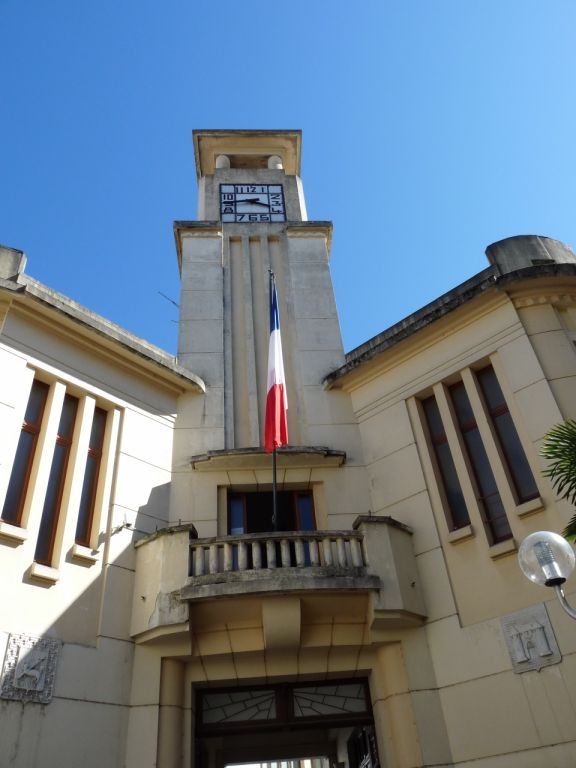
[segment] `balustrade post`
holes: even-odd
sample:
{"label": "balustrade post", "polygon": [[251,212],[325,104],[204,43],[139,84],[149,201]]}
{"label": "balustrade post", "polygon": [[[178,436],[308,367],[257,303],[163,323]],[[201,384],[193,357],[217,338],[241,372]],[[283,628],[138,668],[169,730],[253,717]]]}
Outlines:
{"label": "balustrade post", "polygon": [[218,548],[217,544],[211,544],[209,550],[209,573],[212,574],[218,573]]}
{"label": "balustrade post", "polygon": [[333,562],[332,549],[331,543],[331,538],[327,537],[322,540],[322,546],[324,557],[324,566],[332,566]]}
{"label": "balustrade post", "polygon": [[316,567],[320,565],[320,558],[318,546],[318,543],[316,539],[312,539],[308,542],[310,561],[311,565]]}
{"label": "balustrade post", "polygon": [[352,561],[352,565],[355,567],[361,567],[364,565],[363,560],[362,549],[360,543],[357,538],[350,538],[350,545]]}
{"label": "balustrade post", "polygon": [[285,539],[281,539],[281,563],[282,567],[288,567],[291,565],[290,550],[289,542]]}
{"label": "balustrade post", "polygon": [[227,572],[232,570],[233,562],[233,547],[230,543],[226,542],[223,549],[223,571]]}
{"label": "balustrade post", "polygon": [[345,568],[347,564],[347,558],[346,553],[345,542],[342,537],[338,537],[336,541],[337,549],[338,562],[341,568]]}
{"label": "balustrade post", "polygon": [[238,545],[238,570],[243,571],[247,569],[247,549],[245,541],[241,541]]}
{"label": "balustrade post", "polygon": [[277,564],[276,561],[276,546],[274,540],[267,540],[266,543],[267,567],[270,569],[275,569]]}
{"label": "balustrade post", "polygon": [[194,571],[194,576],[200,576],[204,575],[205,570],[204,565],[204,549],[202,545],[198,545],[193,547]]}
{"label": "balustrade post", "polygon": [[304,545],[302,539],[298,538],[294,541],[295,551],[296,564],[299,568],[305,565]]}
{"label": "balustrade post", "polygon": [[253,541],[251,547],[252,545],[252,560],[253,568],[257,570],[261,569],[262,565],[261,548],[261,541]]}

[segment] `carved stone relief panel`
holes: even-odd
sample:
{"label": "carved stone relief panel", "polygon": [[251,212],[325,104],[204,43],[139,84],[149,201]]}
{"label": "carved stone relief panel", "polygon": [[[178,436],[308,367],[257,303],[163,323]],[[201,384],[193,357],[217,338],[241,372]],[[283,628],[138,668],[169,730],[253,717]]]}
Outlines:
{"label": "carved stone relief panel", "polygon": [[545,666],[556,664],[561,661],[561,656],[545,606],[541,604],[501,618],[501,623],[513,667],[514,672],[519,673],[531,670],[538,670]]}
{"label": "carved stone relief panel", "polygon": [[53,694],[58,656],[62,645],[59,640],[47,638],[39,638],[21,634],[10,634],[2,671],[0,698],[46,704],[51,701]]}

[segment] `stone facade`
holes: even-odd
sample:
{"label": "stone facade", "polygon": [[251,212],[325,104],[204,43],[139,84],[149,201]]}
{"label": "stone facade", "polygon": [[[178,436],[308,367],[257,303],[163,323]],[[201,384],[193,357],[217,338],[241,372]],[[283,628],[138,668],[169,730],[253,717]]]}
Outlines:
{"label": "stone facade", "polygon": [[[358,768],[352,743],[363,737],[365,764],[390,768],[522,768],[544,765],[572,768],[576,760],[576,631],[550,592],[528,584],[517,567],[516,549],[525,536],[539,529],[562,530],[572,512],[542,476],[541,442],[552,425],[576,415],[576,258],[564,244],[542,237],[514,237],[488,247],[488,269],[348,354],[343,351],[329,270],[331,225],[307,220],[300,173],[300,133],[295,131],[195,131],[194,141],[199,187],[199,220],[174,224],[181,281],[179,352],[175,359],[40,284],[24,272],[25,256],[12,248],[0,248],[0,571],[3,609],[0,618],[0,766],[19,768],[143,768],[217,768],[235,762],[314,758]],[[271,458],[262,448],[268,341],[268,269],[276,274],[288,392],[290,445],[277,452],[277,478],[285,519],[278,531],[270,526]],[[286,221],[220,222],[221,184],[246,185],[246,205],[267,208],[257,189],[276,184],[283,187]],[[67,431],[66,408],[74,412]]]}

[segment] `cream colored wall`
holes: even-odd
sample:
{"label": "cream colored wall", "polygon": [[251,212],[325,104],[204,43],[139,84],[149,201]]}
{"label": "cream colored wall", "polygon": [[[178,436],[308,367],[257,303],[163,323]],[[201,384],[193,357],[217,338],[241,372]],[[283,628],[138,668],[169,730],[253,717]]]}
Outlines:
{"label": "cream colored wall", "polygon": [[[62,641],[53,701],[46,706],[1,700],[0,739],[3,755],[15,755],[11,764],[18,768],[41,764],[45,768],[79,765],[87,766],[120,765],[124,748],[130,688],[133,647],[129,628],[134,572],[134,539],[165,525],[168,518],[168,489],[171,476],[172,438],[178,391],[153,382],[147,373],[138,371],[120,360],[98,355],[95,350],[63,335],[50,334],[44,325],[13,313],[8,316],[0,345],[0,432],[0,508],[3,502],[24,411],[34,373],[53,385],[55,396],[61,397],[64,389],[81,398],[81,409],[97,404],[109,411],[108,437],[109,455],[103,467],[107,479],[102,484],[90,551],[82,547],[81,558],[74,557],[75,519],[79,488],[71,486],[64,492],[70,507],[61,516],[52,568],[35,568],[43,578],[32,577],[36,535],[42,509],[42,498],[37,493],[27,514],[24,530],[0,522],[0,660],[4,657],[10,634],[55,638]],[[51,458],[44,454],[32,482],[47,471]],[[87,434],[77,435],[85,443]],[[61,723],[66,723],[64,739]]]}
{"label": "cream colored wall", "polygon": [[271,463],[264,471],[255,465],[239,471],[231,467],[219,472],[190,471],[190,458],[212,451],[261,447],[263,440],[269,330],[268,267],[274,269],[276,277],[288,398],[288,417],[290,446],[324,446],[347,453],[345,465],[337,470],[301,467],[279,472],[280,487],[314,487],[318,528],[349,528],[356,515],[369,513],[370,501],[364,473],[362,445],[348,395],[337,391],[326,392],[321,384],[324,377],[345,360],[330,277],[326,225],[307,224],[304,229],[278,226],[272,233],[269,225],[251,225],[249,237],[242,225],[228,225],[224,234],[219,227],[192,228],[182,235],[182,281],[179,361],[206,380],[209,389],[205,397],[182,396],[175,429],[174,470],[171,520],[194,523],[201,537],[225,533],[218,525],[218,487],[272,487]]}
{"label": "cream colored wall", "polygon": [[[406,636],[402,645],[422,751],[442,746],[421,707],[436,697],[447,737],[454,765],[484,768],[522,768],[546,764],[569,768],[576,758],[576,702],[570,692],[576,683],[576,635],[573,624],[547,590],[530,585],[519,572],[515,547],[530,532],[542,529],[561,530],[572,512],[568,504],[558,503],[547,481],[541,477],[542,461],[537,455],[546,431],[561,419],[576,415],[576,352],[556,309],[533,301],[517,309],[507,295],[495,293],[469,304],[393,349],[383,359],[361,369],[346,382],[360,426],[375,514],[389,515],[411,527],[428,616],[427,626]],[[417,408],[417,396],[430,394],[433,386],[454,376],[479,361],[490,362],[496,370],[541,494],[541,502],[517,507],[510,493],[503,498],[514,537],[513,543],[490,547],[478,515],[471,514],[472,534],[462,539],[449,532]],[[501,616],[545,601],[563,658],[561,665],[519,675],[514,673],[499,621]],[[489,447],[490,458],[497,464],[496,452]],[[576,596],[576,586],[568,584],[573,600]]]}

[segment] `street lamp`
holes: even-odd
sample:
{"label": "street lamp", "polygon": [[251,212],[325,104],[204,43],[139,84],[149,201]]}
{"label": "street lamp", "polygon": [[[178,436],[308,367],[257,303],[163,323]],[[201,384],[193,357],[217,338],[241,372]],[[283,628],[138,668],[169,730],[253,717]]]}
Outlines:
{"label": "street lamp", "polygon": [[572,608],[566,599],[562,586],[574,569],[576,562],[576,558],[573,548],[561,535],[552,532],[541,531],[530,534],[520,545],[518,553],[518,559],[520,567],[526,577],[535,584],[554,588],[561,605],[564,610],[571,618],[576,619],[576,610]]}

